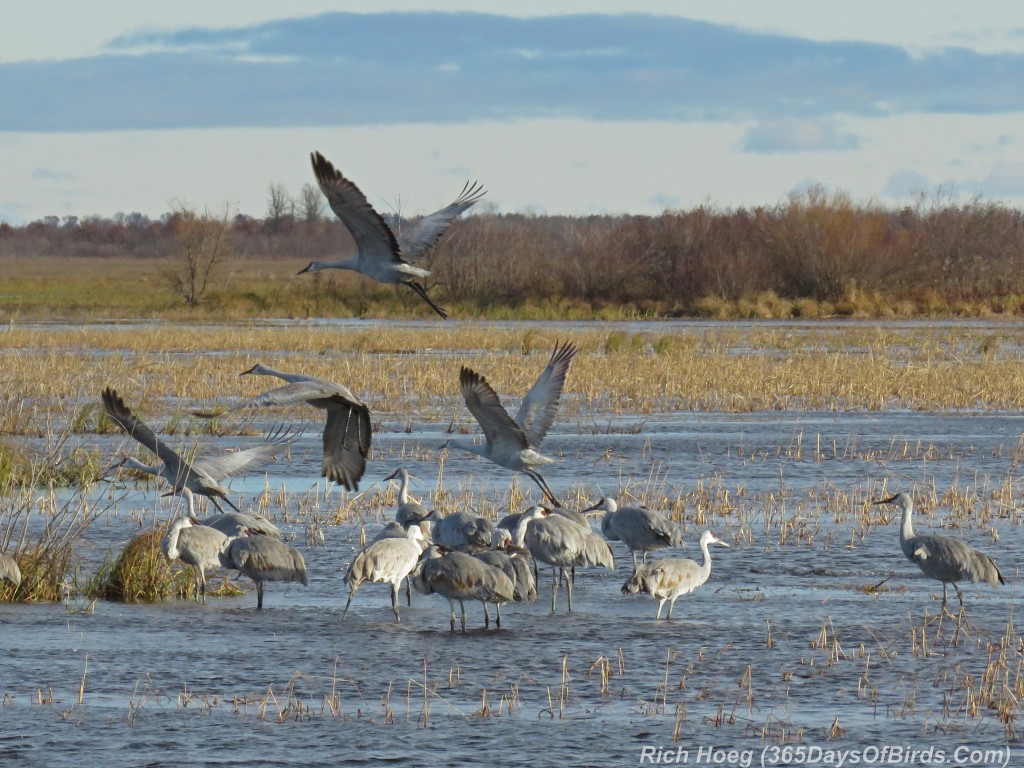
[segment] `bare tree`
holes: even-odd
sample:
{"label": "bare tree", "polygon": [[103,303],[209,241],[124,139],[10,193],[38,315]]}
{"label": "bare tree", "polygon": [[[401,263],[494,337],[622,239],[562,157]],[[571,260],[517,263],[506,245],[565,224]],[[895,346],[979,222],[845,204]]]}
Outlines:
{"label": "bare tree", "polygon": [[167,270],[166,277],[173,288],[190,307],[201,303],[217,268],[234,255],[229,238],[231,223],[230,212],[226,206],[223,214],[215,218],[206,213],[201,216],[184,204],[177,204],[174,211],[173,230],[175,237],[176,264]]}
{"label": "bare tree", "polygon": [[295,204],[282,183],[272,184],[268,186],[267,211],[266,222],[270,231],[275,234],[280,233],[289,229],[294,217],[295,209]]}
{"label": "bare tree", "polygon": [[302,187],[298,201],[298,215],[302,220],[309,231],[314,231],[319,223],[324,219],[326,208],[325,200],[319,189],[310,183],[306,183]]}

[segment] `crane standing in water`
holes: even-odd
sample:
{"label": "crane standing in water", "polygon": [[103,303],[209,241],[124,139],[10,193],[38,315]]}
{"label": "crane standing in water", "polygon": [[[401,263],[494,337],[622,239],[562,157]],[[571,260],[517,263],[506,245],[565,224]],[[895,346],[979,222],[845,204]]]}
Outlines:
{"label": "crane standing in water", "polygon": [[699,565],[691,559],[665,558],[643,564],[635,568],[631,577],[622,587],[622,594],[632,594],[644,592],[659,600],[657,620],[661,619],[661,613],[665,602],[669,601],[667,620],[671,619],[674,603],[679,596],[691,592],[705,583],[711,575],[711,557],[707,546],[712,543],[727,547],[727,543],[719,539],[710,531],[705,531],[700,537],[700,548],[703,554],[703,564]]}
{"label": "crane standing in water", "polygon": [[963,608],[963,597],[957,582],[964,581],[976,582],[983,581],[993,586],[1005,584],[1005,580],[992,558],[956,538],[932,534],[915,535],[912,527],[913,499],[909,493],[902,492],[874,503],[879,504],[892,504],[901,509],[902,515],[899,539],[902,553],[927,576],[943,583],[942,607],[945,611],[947,603],[946,585],[952,584]]}

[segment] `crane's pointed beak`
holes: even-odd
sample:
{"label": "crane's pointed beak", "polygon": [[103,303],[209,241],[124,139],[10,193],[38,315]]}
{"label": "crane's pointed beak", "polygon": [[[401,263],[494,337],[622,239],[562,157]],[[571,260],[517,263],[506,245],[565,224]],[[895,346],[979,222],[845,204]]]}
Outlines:
{"label": "crane's pointed beak", "polygon": [[879,505],[888,504],[892,503],[896,501],[899,495],[894,495],[889,498],[878,500],[872,502],[873,505]]}
{"label": "crane's pointed beak", "polygon": [[311,263],[305,267],[295,274],[299,275],[302,274],[309,272],[311,267],[312,267],[312,263]]}

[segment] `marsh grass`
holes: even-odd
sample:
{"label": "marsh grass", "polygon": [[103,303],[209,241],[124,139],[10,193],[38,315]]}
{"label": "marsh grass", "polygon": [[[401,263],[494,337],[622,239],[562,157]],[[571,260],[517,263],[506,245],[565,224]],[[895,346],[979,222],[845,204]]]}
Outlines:
{"label": "marsh grass", "polygon": [[[59,335],[13,325],[0,329],[0,350],[12,396],[0,410],[0,424],[8,434],[29,435],[67,428],[71,433],[109,433],[112,427],[96,404],[102,387],[114,383],[148,421],[178,435],[245,433],[253,426],[241,418],[211,423],[192,418],[191,411],[265,391],[269,383],[237,375],[258,360],[344,383],[369,404],[375,420],[385,430],[409,430],[411,412],[419,422],[451,423],[455,429],[476,429],[458,394],[457,369],[463,363],[485,374],[506,402],[523,396],[544,366],[555,342],[569,334],[536,331],[527,340],[519,330],[470,326],[456,329],[382,328],[344,333],[319,327],[191,327],[186,335],[172,326],[68,329]],[[587,330],[570,335],[582,350],[570,369],[559,418],[585,432],[595,411],[610,419],[629,413],[634,419],[673,411],[912,410],[1018,410],[1024,408],[1024,389],[1016,386],[1024,367],[1015,350],[1024,347],[1024,330],[1008,325],[996,344],[989,329],[816,327],[779,329],[766,327],[685,330],[630,335]],[[811,455],[822,459],[852,446],[817,446]],[[281,418],[309,417],[308,409],[297,407],[280,411]]]}
{"label": "marsh grass", "polygon": [[166,526],[161,526],[136,536],[115,556],[108,555],[85,587],[85,595],[117,602],[152,602],[186,594],[189,588],[187,578],[176,578],[170,566],[160,549],[160,543],[166,531]]}

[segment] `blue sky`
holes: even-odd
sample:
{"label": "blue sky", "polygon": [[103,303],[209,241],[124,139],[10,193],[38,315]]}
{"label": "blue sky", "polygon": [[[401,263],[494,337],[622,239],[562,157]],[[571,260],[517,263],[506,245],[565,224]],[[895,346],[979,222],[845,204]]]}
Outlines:
{"label": "blue sky", "polygon": [[988,197],[1024,207],[1024,3],[991,1],[969,8],[945,0],[847,3],[795,0],[676,2],[453,2],[179,1],[171,9],[123,0],[0,2],[0,219],[19,224],[48,215],[105,215],[136,210],[156,217],[176,203],[263,216],[268,184],[281,183],[294,193],[312,178],[307,157],[314,148],[324,153],[381,207],[414,213],[432,210],[455,197],[467,177],[483,181],[495,210],[547,213],[647,213],[708,203],[721,207],[771,205],[814,183],[893,206],[910,202],[919,194]]}

